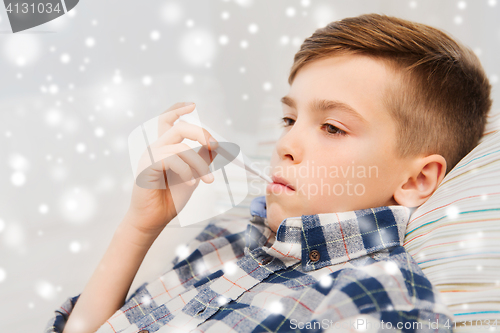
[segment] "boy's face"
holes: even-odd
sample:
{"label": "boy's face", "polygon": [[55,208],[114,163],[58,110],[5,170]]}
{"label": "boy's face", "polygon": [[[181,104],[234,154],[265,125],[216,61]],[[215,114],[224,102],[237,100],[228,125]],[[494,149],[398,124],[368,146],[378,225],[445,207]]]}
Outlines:
{"label": "boy's face", "polygon": [[[398,204],[392,197],[397,186],[403,184],[402,172],[407,165],[408,161],[397,158],[395,152],[396,124],[384,106],[383,95],[387,85],[393,77],[383,62],[360,55],[344,55],[317,60],[302,67],[298,72],[283,103],[283,117],[291,118],[283,121],[284,128],[271,157],[271,174],[285,179],[296,190],[290,190],[280,185],[269,185],[266,190],[267,219],[274,232],[285,218],[306,215],[349,211]],[[345,104],[354,110],[358,115],[339,106],[326,108],[331,102],[318,102],[322,100],[335,101]]]}

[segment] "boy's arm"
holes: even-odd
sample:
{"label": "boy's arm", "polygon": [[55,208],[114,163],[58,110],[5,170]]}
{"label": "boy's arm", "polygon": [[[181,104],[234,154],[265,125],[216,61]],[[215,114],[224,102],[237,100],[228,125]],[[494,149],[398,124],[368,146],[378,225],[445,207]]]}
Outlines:
{"label": "boy's arm", "polygon": [[159,234],[145,234],[133,226],[132,221],[137,218],[127,213],[122,222],[117,229],[106,252],[75,305],[69,317],[65,327],[63,333],[86,333],[94,332],[124,304],[127,294],[135,276],[147,252]]}

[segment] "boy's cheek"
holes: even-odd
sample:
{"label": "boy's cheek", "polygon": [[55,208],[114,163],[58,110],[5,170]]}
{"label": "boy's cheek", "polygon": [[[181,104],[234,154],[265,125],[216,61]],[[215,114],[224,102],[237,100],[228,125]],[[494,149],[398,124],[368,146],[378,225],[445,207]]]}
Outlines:
{"label": "boy's cheek", "polygon": [[327,177],[323,177],[307,183],[300,188],[300,193],[308,195],[309,199],[323,197],[334,197],[338,203],[345,200],[364,198],[375,199],[384,195],[380,192],[387,190],[387,182],[380,176],[380,169],[376,166],[359,166],[353,169],[351,168],[348,174],[344,169],[344,174],[333,172]]}

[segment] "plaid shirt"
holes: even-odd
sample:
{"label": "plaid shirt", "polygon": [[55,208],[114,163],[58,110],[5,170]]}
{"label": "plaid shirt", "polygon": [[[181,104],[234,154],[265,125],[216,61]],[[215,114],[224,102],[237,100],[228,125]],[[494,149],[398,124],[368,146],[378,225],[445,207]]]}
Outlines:
{"label": "plaid shirt", "polygon": [[[150,283],[145,283],[134,292],[120,309],[99,328],[98,333],[181,332],[282,332],[286,331],[329,332],[351,332],[356,328],[370,332],[382,332],[392,327],[397,332],[452,332],[452,314],[442,302],[438,293],[402,245],[410,212],[409,208],[402,206],[389,206],[338,213],[306,215],[284,219],[275,233],[267,226],[265,196],[252,199],[250,210],[252,219],[226,221],[223,217],[212,220],[190,245],[190,255],[185,258],[176,258],[172,269]],[[45,332],[61,332],[79,295],[67,300],[48,323]]]}

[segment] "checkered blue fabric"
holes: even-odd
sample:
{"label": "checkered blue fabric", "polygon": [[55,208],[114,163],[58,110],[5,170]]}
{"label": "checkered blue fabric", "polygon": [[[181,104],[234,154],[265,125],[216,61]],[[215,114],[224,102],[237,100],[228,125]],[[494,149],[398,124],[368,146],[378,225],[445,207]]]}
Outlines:
{"label": "checkered blue fabric", "polygon": [[[275,233],[267,226],[265,197],[256,197],[250,205],[251,218],[239,220],[214,219],[189,245],[190,253],[186,258],[175,258],[173,268],[156,279],[139,287],[128,299],[124,305],[99,328],[98,333],[179,332],[351,332],[357,329],[372,332],[452,332],[452,315],[440,299],[440,295],[402,245],[407,224],[411,212],[409,208],[401,206],[387,206],[348,212],[310,215],[284,219]],[[79,295],[67,299],[47,325],[45,333],[61,332]]]}

